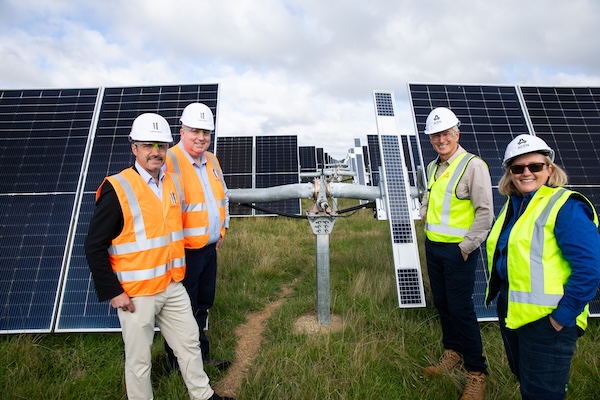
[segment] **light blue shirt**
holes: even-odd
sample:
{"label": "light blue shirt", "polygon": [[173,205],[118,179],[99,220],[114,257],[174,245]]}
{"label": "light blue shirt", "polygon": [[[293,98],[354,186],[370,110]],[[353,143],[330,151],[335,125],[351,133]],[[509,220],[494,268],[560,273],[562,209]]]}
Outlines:
{"label": "light blue shirt", "polygon": [[148,185],[152,191],[156,194],[158,198],[162,201],[162,194],[163,182],[165,175],[162,169],[159,170],[159,177],[158,184],[156,181],[136,160],[135,163],[135,167],[138,172],[142,178]]}

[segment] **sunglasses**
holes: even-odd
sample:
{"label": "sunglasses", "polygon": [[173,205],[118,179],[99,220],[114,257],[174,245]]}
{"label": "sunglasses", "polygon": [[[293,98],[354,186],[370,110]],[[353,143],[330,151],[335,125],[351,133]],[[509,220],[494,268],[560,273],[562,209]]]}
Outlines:
{"label": "sunglasses", "polygon": [[522,174],[526,168],[532,173],[536,173],[541,171],[548,165],[545,163],[531,163],[533,164],[523,165],[511,165],[509,168],[512,174]]}

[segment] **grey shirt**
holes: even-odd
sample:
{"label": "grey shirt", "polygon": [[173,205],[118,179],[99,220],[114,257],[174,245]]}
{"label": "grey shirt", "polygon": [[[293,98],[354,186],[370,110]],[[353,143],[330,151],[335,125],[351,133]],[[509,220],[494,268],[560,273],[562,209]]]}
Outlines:
{"label": "grey shirt", "polygon": [[[468,163],[464,173],[457,184],[456,194],[459,199],[470,199],[475,211],[475,220],[459,246],[465,253],[469,254],[478,248],[486,238],[492,225],[494,215],[491,179],[487,165],[481,158],[475,157]],[[458,149],[450,159],[444,162],[440,162],[439,158],[433,162],[439,163],[436,173],[436,180],[448,168],[449,164],[461,154],[467,151],[459,145]],[[428,196],[424,196],[420,210],[421,219],[425,221],[428,205]]]}

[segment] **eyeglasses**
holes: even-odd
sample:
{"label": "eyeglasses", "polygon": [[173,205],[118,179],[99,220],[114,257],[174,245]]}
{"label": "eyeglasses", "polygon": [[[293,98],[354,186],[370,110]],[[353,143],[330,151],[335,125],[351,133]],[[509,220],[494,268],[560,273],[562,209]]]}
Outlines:
{"label": "eyeglasses", "polygon": [[196,128],[185,127],[183,128],[192,134],[192,136],[210,136],[211,132],[212,131]]}
{"label": "eyeglasses", "polygon": [[169,146],[168,143],[150,142],[137,142],[134,144],[140,148],[141,148],[146,151],[152,151],[153,149],[157,149],[157,150],[162,152],[167,151]]}
{"label": "eyeglasses", "polygon": [[530,163],[532,164],[524,165],[511,165],[509,168],[512,174],[522,174],[526,168],[532,173],[536,173],[541,171],[548,165],[545,163]]}
{"label": "eyeglasses", "polygon": [[443,140],[447,139],[449,137],[454,136],[454,132],[451,130],[447,130],[442,132],[429,135],[429,140],[432,142],[436,141]]}

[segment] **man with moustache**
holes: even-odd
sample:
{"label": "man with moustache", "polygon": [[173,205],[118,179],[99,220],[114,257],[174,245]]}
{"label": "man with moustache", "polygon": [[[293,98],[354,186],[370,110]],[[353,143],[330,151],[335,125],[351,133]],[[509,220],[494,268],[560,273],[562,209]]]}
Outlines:
{"label": "man with moustache", "polygon": [[85,245],[86,255],[99,300],[108,300],[117,311],[122,331],[125,353],[125,379],[128,400],[153,399],[151,380],[151,352],[155,323],[175,353],[191,399],[223,399],[209,386],[209,379],[203,368],[199,340],[199,331],[193,316],[189,298],[182,283],[186,266],[183,238],[182,209],[182,184],[179,177],[162,170],[169,144],[172,140],[170,125],[158,114],[148,113],[141,115],[134,120],[129,138],[135,159],[134,166],[106,178],[97,191],[95,212],[90,223]]}

